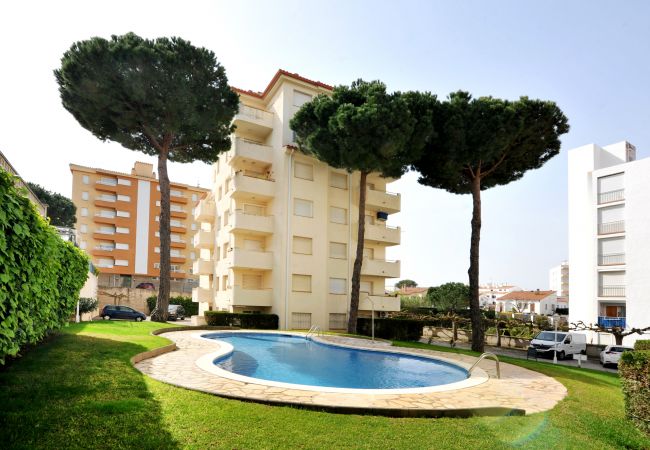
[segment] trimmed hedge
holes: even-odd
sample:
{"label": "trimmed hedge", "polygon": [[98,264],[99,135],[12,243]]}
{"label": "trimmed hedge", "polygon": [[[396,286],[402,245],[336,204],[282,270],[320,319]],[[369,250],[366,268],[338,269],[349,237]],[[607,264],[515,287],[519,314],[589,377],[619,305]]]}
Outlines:
{"label": "trimmed hedge", "polygon": [[0,364],[4,364],[6,356],[15,356],[23,345],[37,343],[49,333],[65,324],[75,309],[79,294],[88,276],[89,258],[72,244],[61,239],[55,230],[39,215],[34,206],[22,191],[15,187],[16,178],[0,168]]}
{"label": "trimmed hedge", "polygon": [[[199,303],[192,301],[191,297],[177,296],[179,297],[171,297],[169,303],[171,305],[181,305],[184,309],[187,316],[199,315],[198,314]],[[147,298],[147,305],[149,310],[149,314],[151,314],[156,306],[157,296],[151,296]]]}
{"label": "trimmed hedge", "polygon": [[650,340],[638,340],[636,341],[635,342],[634,349],[638,351],[641,350],[650,350]]}
{"label": "trimmed hedge", "polygon": [[[374,319],[375,337],[391,340],[397,340],[416,341],[420,339],[423,333],[423,329],[428,323],[424,321],[408,319]],[[368,336],[372,336],[372,320],[368,318],[357,318],[357,333],[363,335]]]}
{"label": "trimmed hedge", "polygon": [[253,329],[279,329],[279,317],[275,314],[244,314],[210,311],[206,311],[204,315],[207,325],[212,326],[226,326]]}
{"label": "trimmed hedge", "polygon": [[[623,352],[619,365],[619,373],[624,396],[626,416],[635,423],[638,428],[644,432],[650,435],[650,350],[638,350],[635,344],[635,351]],[[639,347],[645,347],[649,341],[639,344]]]}

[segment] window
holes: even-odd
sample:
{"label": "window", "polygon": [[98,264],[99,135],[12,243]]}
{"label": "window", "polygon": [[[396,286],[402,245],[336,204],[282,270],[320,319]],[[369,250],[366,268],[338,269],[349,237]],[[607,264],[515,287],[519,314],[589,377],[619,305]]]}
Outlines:
{"label": "window", "polygon": [[373,283],[369,281],[360,281],[360,292],[363,292],[368,294],[372,294],[373,290]]}
{"label": "window", "polygon": [[131,181],[127,179],[118,179],[117,183],[120,185],[131,186]]}
{"label": "window", "polygon": [[293,274],[292,279],[292,291],[297,292],[311,292],[311,275],[307,275]]}
{"label": "window", "polygon": [[197,228],[196,223],[192,223],[191,226],[191,230],[196,230]]}
{"label": "window", "polygon": [[86,249],[87,245],[86,241],[81,241],[80,244],[79,243],[81,249]]}
{"label": "window", "polygon": [[119,201],[130,202],[130,196],[124,195],[117,195],[117,200]]}
{"label": "window", "polygon": [[262,275],[256,274],[243,274],[242,281],[242,285],[243,289],[250,290],[258,290],[262,289]]}
{"label": "window", "polygon": [[347,209],[330,206],[330,222],[334,223],[343,224],[347,224]]}
{"label": "window", "polygon": [[120,227],[116,227],[116,232],[122,234],[128,234],[129,232],[129,228]]}
{"label": "window", "polygon": [[128,266],[128,261],[126,260],[115,260],[114,265],[119,266]]}
{"label": "window", "polygon": [[130,213],[126,211],[117,211],[116,213],[117,217],[123,217],[127,218],[130,217]]}
{"label": "window", "polygon": [[293,236],[293,253],[311,255],[312,253],[312,239],[307,237]]}
{"label": "window", "polygon": [[190,252],[190,258],[191,260],[195,260],[196,259],[196,255],[195,252]]}
{"label": "window", "polygon": [[330,242],[329,246],[330,252],[329,256],[332,258],[343,259],[347,259],[347,244],[345,243]]}
{"label": "window", "polygon": [[122,250],[127,250],[129,249],[129,245],[126,243],[116,243],[115,245],[115,249]]}
{"label": "window", "polygon": [[192,194],[191,198],[193,202],[195,202],[199,199],[198,198],[197,194]]}
{"label": "window", "polygon": [[261,240],[251,239],[244,239],[243,244],[244,249],[247,250],[260,252],[264,250],[263,247],[263,243]]}
{"label": "window", "polygon": [[89,193],[87,191],[83,191],[82,194],[82,200],[88,200],[89,198]]}
{"label": "window", "polygon": [[329,313],[329,330],[343,330],[347,329],[347,318],[345,313]]}
{"label": "window", "polygon": [[363,258],[366,259],[373,260],[374,258],[374,249],[369,247],[365,247],[364,245],[363,254]]}
{"label": "window", "polygon": [[294,201],[294,215],[298,216],[307,217],[313,217],[313,201],[295,198]]}
{"label": "window", "polygon": [[85,208],[81,208],[81,216],[84,217],[88,216],[88,209],[84,207]]}
{"label": "window", "polygon": [[313,180],[313,165],[309,164],[299,163],[301,162],[295,162],[294,169],[294,177],[309,180]]}
{"label": "window", "polygon": [[344,173],[332,172],[330,174],[330,186],[341,189],[347,189],[348,183],[348,175]]}
{"label": "window", "polygon": [[308,330],[311,326],[311,313],[294,312],[292,315],[292,321],[291,325],[292,329],[303,329]]}
{"label": "window", "polygon": [[89,183],[89,176],[87,175],[83,175],[82,180],[83,184],[84,184],[88,185]]}
{"label": "window", "polygon": [[86,232],[87,234],[87,226],[86,224],[82,224],[80,227],[80,232],[85,234]]}
{"label": "window", "polygon": [[245,214],[250,215],[264,216],[265,214],[265,209],[263,206],[251,204],[244,204],[243,206],[243,210]]}
{"label": "window", "polygon": [[220,186],[218,189],[218,200],[221,200],[222,198],[223,188]]}
{"label": "window", "polygon": [[222,278],[222,290],[227,290],[229,286],[228,285],[228,275],[224,275]]}
{"label": "window", "polygon": [[346,293],[346,288],[347,280],[342,278],[329,278],[329,290],[330,294],[343,295]]}
{"label": "window", "polygon": [[293,100],[293,105],[299,107],[308,102],[311,101],[312,97],[311,95],[295,90],[294,89]]}

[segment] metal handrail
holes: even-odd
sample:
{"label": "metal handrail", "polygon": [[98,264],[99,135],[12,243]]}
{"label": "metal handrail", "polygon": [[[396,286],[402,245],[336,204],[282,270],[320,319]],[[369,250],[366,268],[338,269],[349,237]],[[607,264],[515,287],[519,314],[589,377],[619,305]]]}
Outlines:
{"label": "metal handrail", "polygon": [[312,325],[306,335],[306,338],[309,338],[310,335],[322,336],[322,331],[319,326],[315,325]]}
{"label": "metal handrail", "polygon": [[489,352],[484,352],[478,359],[470,368],[468,372],[470,376],[473,370],[483,359],[487,357],[493,357],[496,363],[497,379],[500,379],[500,365],[499,360],[496,354]]}

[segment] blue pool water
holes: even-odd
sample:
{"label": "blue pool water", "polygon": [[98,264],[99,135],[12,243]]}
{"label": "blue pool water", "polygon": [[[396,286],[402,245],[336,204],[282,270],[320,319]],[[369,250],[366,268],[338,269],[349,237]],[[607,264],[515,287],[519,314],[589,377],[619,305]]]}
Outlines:
{"label": "blue pool water", "polygon": [[234,353],[215,359],[214,364],[225,370],[244,376],[272,381],[315,386],[362,389],[391,389],[424,387],[442,385],[467,379],[468,372],[461,367],[442,361],[406,355],[398,355],[386,352],[350,349],[318,343],[299,336],[276,334],[250,333],[213,333],[203,337],[229,342],[234,348]]}

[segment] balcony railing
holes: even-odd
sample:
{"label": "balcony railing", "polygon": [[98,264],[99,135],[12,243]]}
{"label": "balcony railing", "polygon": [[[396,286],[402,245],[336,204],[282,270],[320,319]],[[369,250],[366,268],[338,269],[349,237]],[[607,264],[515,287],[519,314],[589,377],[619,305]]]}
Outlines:
{"label": "balcony railing", "polygon": [[273,114],[269,112],[260,109],[245,105],[241,104],[240,103],[238,115],[251,119],[267,122],[273,120]]}
{"label": "balcony railing", "polygon": [[96,181],[96,184],[99,184],[109,186],[117,186],[118,182],[116,178],[115,180],[109,179],[100,179]]}
{"label": "balcony railing", "polygon": [[599,255],[599,265],[618,265],[625,264],[625,253],[612,253],[610,254],[603,254]]}
{"label": "balcony railing", "polygon": [[614,191],[603,192],[598,194],[598,204],[602,204],[625,200],[624,199],[624,189],[612,190]]}
{"label": "balcony railing", "polygon": [[619,221],[600,223],[598,226],[598,234],[600,235],[607,234],[620,233],[625,231],[625,223],[624,219]]}
{"label": "balcony railing", "polygon": [[624,329],[626,328],[626,317],[616,317],[598,316],[598,325],[604,328],[620,327]]}
{"label": "balcony railing", "polygon": [[600,297],[624,297],[626,288],[625,286],[617,285],[606,285],[600,287]]}

